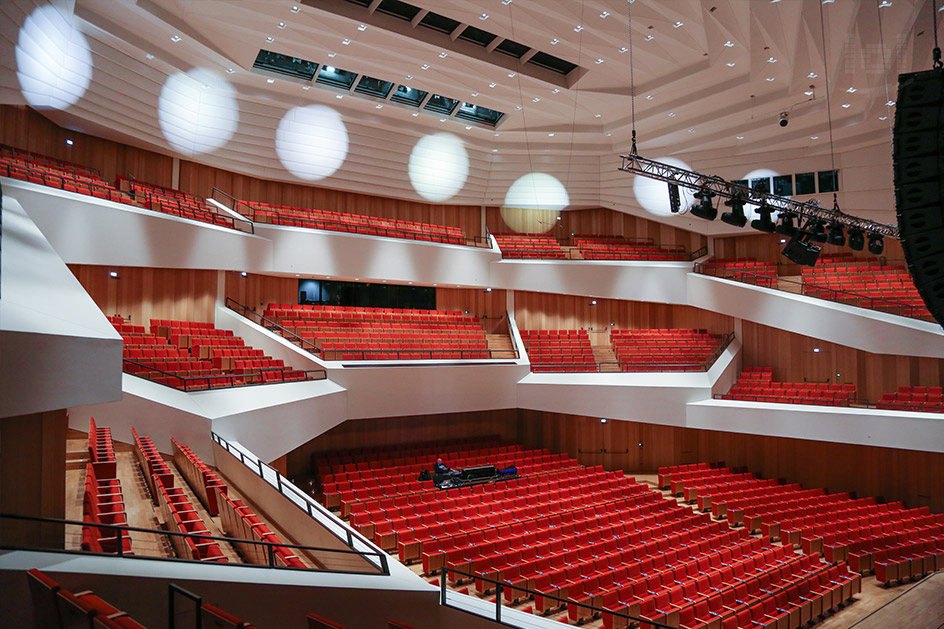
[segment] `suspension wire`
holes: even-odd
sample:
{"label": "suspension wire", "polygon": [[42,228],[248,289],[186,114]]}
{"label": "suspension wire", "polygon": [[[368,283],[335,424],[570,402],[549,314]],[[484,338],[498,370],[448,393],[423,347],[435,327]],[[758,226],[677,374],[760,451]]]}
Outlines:
{"label": "suspension wire", "polygon": [[628,0],[627,4],[628,10],[629,49],[630,72],[631,78],[631,110],[632,132],[632,141],[631,154],[637,154],[637,137],[636,128],[635,105],[635,87],[634,72],[632,18],[632,5],[635,0]]}
{"label": "suspension wire", "polygon": [[[567,167],[567,175],[565,187],[570,184],[570,179],[574,156],[574,149],[576,130],[576,122],[580,90],[578,80],[574,86],[574,102],[572,118],[570,139],[569,156]],[[578,39],[578,64],[582,63],[582,41],[583,35],[581,30]],[[582,0],[581,5],[581,11],[580,24],[584,24],[584,12],[586,0]]]}
{"label": "suspension wire", "polygon": [[[522,90],[520,68],[516,64],[516,70],[515,75],[518,92],[519,107],[521,108],[522,122],[522,126],[524,130],[525,143],[527,154],[530,174],[535,172],[530,141],[530,135],[528,130],[526,108],[523,98],[524,96]],[[514,8],[514,2],[508,4],[512,40],[516,40],[515,31]],[[537,192],[535,189],[535,198],[537,198]]]}
{"label": "suspension wire", "polygon": [[932,17],[934,36],[934,48],[932,53],[933,61],[933,68],[940,68],[944,67],[944,63],[942,63],[942,55],[938,40],[938,33],[936,0],[932,0]]}
{"label": "suspension wire", "polygon": [[888,84],[888,69],[886,59],[886,53],[884,45],[884,41],[881,6],[877,4],[876,6],[879,28],[880,44],[882,59],[884,85],[886,100],[886,117],[889,129],[889,141],[893,143],[893,123],[891,115],[891,101]]}
{"label": "suspension wire", "polygon": [[[823,48],[824,68],[824,74],[826,97],[830,150],[831,168],[835,176],[836,171],[835,164],[835,155],[833,135],[833,128],[831,115],[829,71],[830,60],[825,35],[825,22],[823,4],[821,3],[819,7]],[[837,192],[833,191],[833,209],[839,211]]]}

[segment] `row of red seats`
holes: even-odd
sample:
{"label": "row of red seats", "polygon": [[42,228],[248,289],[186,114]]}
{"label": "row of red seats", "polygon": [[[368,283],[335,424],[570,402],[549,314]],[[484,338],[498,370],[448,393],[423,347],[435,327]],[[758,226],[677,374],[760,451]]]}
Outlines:
{"label": "row of red seats", "polygon": [[909,541],[895,544],[889,548],[871,551],[871,564],[874,568],[876,580],[880,583],[885,584],[910,578],[919,578],[937,570],[944,570],[944,529],[931,539],[920,541]]}
{"label": "row of red seats", "polygon": [[726,394],[720,395],[721,399],[777,403],[811,404],[833,406],[848,406],[850,401],[856,398],[855,384],[821,383],[801,383],[773,382],[772,371],[746,371],[741,373],[739,379]]}
{"label": "row of red seats", "polygon": [[[266,544],[283,544],[282,540],[247,506],[240,500],[232,499],[219,487],[214,487],[214,491],[219,509],[223,531],[230,537],[248,541],[232,543],[246,562],[258,565],[270,565],[270,553],[275,565],[296,568],[306,568],[305,564],[296,556],[292,550],[283,546],[274,546],[272,551]],[[249,543],[253,541],[261,543]]]}
{"label": "row of red seats", "polygon": [[218,542],[207,538],[211,534],[181,487],[168,487],[156,480],[154,484],[158,488],[157,499],[158,510],[168,531],[183,534],[170,536],[170,541],[178,557],[183,559],[221,563],[228,562]]}
{"label": "row of red seats", "polygon": [[90,590],[75,592],[62,588],[58,582],[37,569],[30,569],[26,574],[28,579],[35,626],[47,629],[87,628],[114,629],[144,629],[144,626],[137,622],[126,613],[111,605]]}
{"label": "row of red seats", "polygon": [[[83,499],[83,522],[87,523],[82,530],[81,550],[103,553],[114,553],[131,554],[131,536],[109,526],[128,526],[127,516],[125,512],[120,480],[116,478],[102,479],[97,477],[93,464],[89,463],[86,467],[86,478]],[[98,524],[109,525],[104,527],[94,526]]]}
{"label": "row of red seats", "polygon": [[167,487],[172,488],[175,484],[174,475],[149,436],[140,437],[134,428],[132,429],[135,457],[140,466],[150,491],[152,501],[157,505],[159,487]]}
{"label": "row of red seats", "polygon": [[504,258],[566,259],[566,254],[561,248],[557,240],[547,234],[522,234],[499,233],[493,234]]}
{"label": "row of red seats", "polygon": [[619,237],[591,236],[579,236],[574,236],[574,243],[579,249],[584,259],[648,260],[687,260],[688,256],[682,247],[660,247],[649,242],[631,241]]}
{"label": "row of red seats", "polygon": [[365,468],[384,468],[394,465],[424,463],[443,453],[454,452],[458,453],[470,449],[483,449],[485,454],[497,454],[521,449],[521,445],[504,442],[495,435],[434,440],[395,445],[364,447],[316,453],[312,455],[312,465],[316,473],[323,479],[328,474],[353,474],[354,479],[366,471],[366,476],[373,476],[375,472]]}
{"label": "row of red seats", "polygon": [[536,372],[551,371],[563,371],[569,369],[576,372],[597,372],[597,365],[587,330],[521,330],[521,336],[527,350],[532,370]]}
{"label": "row of red seats", "polygon": [[130,194],[137,203],[150,210],[232,229],[237,229],[236,221],[232,217],[218,212],[206,203],[205,199],[174,189],[129,179],[119,175],[116,185],[124,193]]}
{"label": "row of red seats", "polygon": [[93,416],[89,421],[88,444],[88,449],[90,460],[96,472],[97,477],[105,479],[113,479],[117,477],[117,464],[110,427],[97,427]]}
{"label": "row of red seats", "polygon": [[175,438],[171,437],[173,457],[175,464],[203,504],[211,516],[217,516],[219,512],[216,490],[225,495],[227,491],[227,486],[188,446],[180,444]]}

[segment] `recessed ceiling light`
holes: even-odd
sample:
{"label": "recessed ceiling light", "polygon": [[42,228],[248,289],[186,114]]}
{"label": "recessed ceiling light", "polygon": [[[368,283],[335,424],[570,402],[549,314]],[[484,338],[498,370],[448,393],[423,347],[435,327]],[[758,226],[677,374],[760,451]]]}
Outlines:
{"label": "recessed ceiling light", "polygon": [[808,90],[804,92],[805,95],[810,96],[814,95],[814,91],[810,90]]}
{"label": "recessed ceiling light", "polygon": [[293,5],[292,10],[291,8],[292,13],[297,13],[300,11],[300,7],[297,5]]}
{"label": "recessed ceiling light", "polygon": [[645,37],[645,41],[651,41],[653,38],[654,40],[654,35],[650,34],[649,34]]}
{"label": "recessed ceiling light", "polygon": [[423,64],[421,67],[422,70],[426,70],[429,69],[430,65],[428,64]]}
{"label": "recessed ceiling light", "polygon": [[491,88],[493,88],[497,86],[497,83],[493,82],[489,84],[490,89]]}
{"label": "recessed ceiling light", "polygon": [[487,20],[489,17],[490,16],[486,13],[482,13],[479,18],[481,20]]}
{"label": "recessed ceiling light", "polygon": [[413,79],[413,75],[406,75],[406,79],[408,80],[412,80]]}
{"label": "recessed ceiling light", "polygon": [[830,3],[834,3],[835,0],[822,0],[822,4],[824,5]]}
{"label": "recessed ceiling light", "polygon": [[770,0],[771,3],[778,3],[782,0]]}
{"label": "recessed ceiling light", "polygon": [[628,51],[628,48],[624,46],[625,47],[621,47],[619,50],[620,53],[624,53]]}
{"label": "recessed ceiling light", "polygon": [[311,89],[311,85],[304,85],[302,89],[307,91]]}
{"label": "recessed ceiling light", "polygon": [[652,100],[653,98],[654,97],[650,94],[645,97],[646,100]]}
{"label": "recessed ceiling light", "polygon": [[69,138],[67,138],[66,141],[65,141],[68,146],[73,146],[74,144],[74,143],[73,139]]}
{"label": "recessed ceiling light", "polygon": [[225,71],[229,74],[233,74],[235,72],[234,68],[229,68]]}
{"label": "recessed ceiling light", "polygon": [[880,115],[879,120],[883,121],[887,120],[887,116],[881,116]]}
{"label": "recessed ceiling light", "polygon": [[171,41],[175,43],[179,42],[181,41],[181,37],[177,35],[173,35],[171,38]]}
{"label": "recessed ceiling light", "polygon": [[777,61],[778,60],[774,57],[772,56],[768,58],[767,62],[770,63],[776,63]]}
{"label": "recessed ceiling light", "polygon": [[350,45],[351,41],[350,39],[346,38],[344,39],[343,39],[341,43],[344,45]]}
{"label": "recessed ceiling light", "polygon": [[278,28],[283,29],[287,26],[286,25],[284,22],[279,22],[278,24]]}
{"label": "recessed ceiling light", "polygon": [[735,136],[734,140],[743,140],[744,138],[744,136],[743,135],[742,135]]}
{"label": "recessed ceiling light", "polygon": [[892,100],[890,100],[886,102],[885,105],[889,107],[894,106],[896,105],[896,101]]}
{"label": "recessed ceiling light", "polygon": [[601,118],[602,115],[598,113],[597,113],[593,115],[595,116],[593,117],[597,118]]}
{"label": "recessed ceiling light", "polygon": [[329,52],[328,55],[329,58],[335,58],[337,53],[333,52]]}
{"label": "recessed ceiling light", "polygon": [[509,79],[510,78],[515,78],[516,74],[517,73],[512,72],[507,75]]}
{"label": "recessed ceiling light", "polygon": [[727,65],[727,67],[733,67],[735,66],[735,62],[729,62],[725,65]]}
{"label": "recessed ceiling light", "polygon": [[693,128],[689,128],[688,131],[690,133],[694,133],[695,131],[695,129]]}
{"label": "recessed ceiling light", "polygon": [[734,45],[734,44],[731,40],[727,40],[724,45],[726,47],[733,47]]}
{"label": "recessed ceiling light", "polygon": [[807,78],[817,78],[818,75],[814,72],[811,71],[807,76],[809,77]]}
{"label": "recessed ceiling light", "polygon": [[495,137],[499,137],[500,135],[500,133],[496,132],[492,135]]}
{"label": "recessed ceiling light", "polygon": [[513,0],[502,0],[502,4],[505,5],[511,4]]}
{"label": "recessed ceiling light", "polygon": [[110,273],[109,271],[109,276],[112,278],[118,278],[118,273],[115,271],[111,271]]}
{"label": "recessed ceiling light", "polygon": [[532,101],[536,103],[541,101],[542,100],[538,97],[534,97]]}
{"label": "recessed ceiling light", "polygon": [[381,109],[383,108],[383,104],[377,104],[376,107],[377,109]]}
{"label": "recessed ceiling light", "polygon": [[341,99],[343,99],[343,95],[342,94],[338,94],[337,93],[336,98],[340,100]]}
{"label": "recessed ceiling light", "polygon": [[605,133],[606,138],[607,137],[611,137],[612,134],[610,132],[606,132],[608,133]]}
{"label": "recessed ceiling light", "polygon": [[595,62],[597,64],[602,64],[604,61],[604,59],[602,58],[597,58]]}
{"label": "recessed ceiling light", "polygon": [[678,21],[673,24],[674,29],[675,28],[678,28],[684,25],[684,23],[680,21]]}
{"label": "recessed ceiling light", "polygon": [[365,31],[367,27],[367,25],[363,24],[359,24],[359,25],[357,28],[358,31]]}
{"label": "recessed ceiling light", "polygon": [[556,94],[560,92],[560,89],[558,88],[556,88],[552,90],[553,95],[554,94]]}
{"label": "recessed ceiling light", "polygon": [[517,105],[515,108],[515,109],[520,111],[522,108],[522,106],[521,105]]}
{"label": "recessed ceiling light", "polygon": [[467,130],[471,130],[472,128],[472,126],[465,126],[466,131]]}
{"label": "recessed ceiling light", "polygon": [[275,79],[271,78],[268,78],[266,82],[271,84],[275,82]]}
{"label": "recessed ceiling light", "polygon": [[766,77],[765,81],[766,80],[768,82],[773,82],[775,79],[775,77]]}
{"label": "recessed ceiling light", "polygon": [[555,135],[555,133],[548,133],[548,137],[554,137]]}
{"label": "recessed ceiling light", "polygon": [[674,117],[676,116],[675,112],[670,112],[666,115],[668,115],[668,117]]}
{"label": "recessed ceiling light", "polygon": [[449,54],[444,51],[439,54],[440,59],[441,58],[446,58],[448,55]]}
{"label": "recessed ceiling light", "polygon": [[444,122],[448,119],[444,118],[440,118],[440,122]]}
{"label": "recessed ceiling light", "polygon": [[810,136],[811,141],[812,140],[816,140],[819,139],[819,136]]}
{"label": "recessed ceiling light", "polygon": [[582,31],[584,27],[581,25],[577,25],[573,30],[578,33]]}
{"label": "recessed ceiling light", "polygon": [[154,55],[149,53],[148,53],[145,55],[147,60],[152,60],[154,59]]}
{"label": "recessed ceiling light", "polygon": [[556,45],[559,43],[559,39],[557,38],[553,38],[550,42],[551,45]]}
{"label": "recessed ceiling light", "polygon": [[417,112],[413,112],[412,115],[414,117],[418,117],[419,113]]}
{"label": "recessed ceiling light", "polygon": [[[814,348],[813,351],[815,353],[820,353],[820,348]],[[829,1],[832,1],[830,0],[824,0],[824,4]]]}
{"label": "recessed ceiling light", "polygon": [[846,92],[850,93],[854,93],[857,91],[856,88],[850,86],[846,91]]}
{"label": "recessed ceiling light", "polygon": [[492,150],[493,153],[497,153],[498,151],[498,149],[492,149]]}
{"label": "recessed ceiling light", "polygon": [[851,107],[851,104],[847,103],[845,103],[841,105],[843,108],[847,108],[847,109]]}
{"label": "recessed ceiling light", "polygon": [[267,36],[266,39],[266,41],[270,43],[274,41],[274,38],[271,36]]}
{"label": "recessed ceiling light", "polygon": [[604,19],[608,17],[610,14],[608,11],[604,10],[600,15],[600,17]]}

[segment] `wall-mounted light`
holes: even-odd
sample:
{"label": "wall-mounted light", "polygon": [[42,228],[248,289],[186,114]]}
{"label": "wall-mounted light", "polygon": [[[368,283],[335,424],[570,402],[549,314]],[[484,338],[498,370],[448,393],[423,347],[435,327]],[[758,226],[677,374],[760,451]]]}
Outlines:
{"label": "wall-mounted light", "polygon": [[109,277],[110,277],[114,279],[118,279],[119,276],[117,271],[113,271],[109,272]]}
{"label": "wall-mounted light", "polygon": [[243,277],[247,277],[247,272],[243,271],[242,273],[241,271],[241,276]]}
{"label": "wall-mounted light", "polygon": [[814,348],[813,351],[815,353],[820,353],[820,348]]}
{"label": "wall-mounted light", "polygon": [[639,441],[637,445],[638,447],[642,448],[643,446],[643,442],[641,441]]}
{"label": "wall-mounted light", "polygon": [[596,300],[592,300],[590,303],[591,306],[593,306],[597,305],[597,301]]}
{"label": "wall-mounted light", "polygon": [[606,424],[608,420],[605,418],[601,418],[600,421],[601,424]]}
{"label": "wall-mounted light", "polygon": [[73,146],[74,142],[71,138],[69,138],[65,141],[68,146]]}

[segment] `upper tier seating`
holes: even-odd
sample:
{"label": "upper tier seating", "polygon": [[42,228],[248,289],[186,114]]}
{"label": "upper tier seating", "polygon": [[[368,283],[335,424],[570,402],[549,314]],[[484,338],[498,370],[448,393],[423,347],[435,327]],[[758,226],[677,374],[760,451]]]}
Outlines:
{"label": "upper tier seating", "polygon": [[257,222],[389,237],[462,245],[467,244],[467,239],[458,227],[376,217],[350,213],[276,205],[255,201],[243,203],[251,208],[252,220]]}
{"label": "upper tier seating", "polygon": [[944,413],[944,401],[942,401],[942,387],[926,386],[900,386],[897,392],[883,394],[881,401],[876,404],[879,409],[927,412]]}
{"label": "upper tier seating", "polygon": [[242,338],[234,336],[231,330],[218,329],[211,323],[151,319],[150,333],[144,327],[127,323],[120,317],[108,317],[123,338],[124,371],[159,383],[189,391],[203,389],[307,380],[311,375],[285,365],[281,359],[274,359],[245,344]]}
{"label": "upper tier seating", "polygon": [[126,192],[145,208],[164,213],[229,228],[237,228],[234,218],[220,213],[203,199],[178,190],[123,177],[119,177],[118,185],[121,190]]}
{"label": "upper tier seating", "polygon": [[619,362],[621,371],[704,371],[711,365],[721,348],[722,336],[709,334],[705,329],[627,329],[629,330],[611,330],[611,340],[614,353]]}
{"label": "upper tier seating", "polygon": [[75,592],[62,588],[58,582],[36,568],[27,572],[35,626],[47,629],[80,627],[110,629],[145,629],[142,625],[89,590]]}
{"label": "upper tier seating", "polygon": [[838,257],[820,261],[815,267],[802,269],[804,294],[820,298],[910,317],[933,320],[917,290],[904,263],[892,264],[884,263],[878,258],[862,258]]}
{"label": "upper tier seating", "polygon": [[494,236],[501,250],[503,258],[542,259],[567,259],[566,254],[556,239],[547,234],[495,233]]}
{"label": "upper tier seating", "polygon": [[129,195],[116,189],[107,182],[101,179],[96,171],[71,163],[0,145],[0,176],[6,176],[56,188],[122,203],[133,204],[134,202]]}
{"label": "upper tier seating", "polygon": [[806,382],[797,383],[777,382],[772,380],[772,368],[764,367],[748,367],[740,375],[739,379],[727,394],[722,394],[721,399],[784,403],[823,405],[832,406],[848,406],[851,400],[856,399],[856,389],[854,384],[841,384]]}
{"label": "upper tier seating", "polygon": [[[448,569],[440,578],[458,586],[465,582],[483,596],[495,590],[495,581],[504,582],[501,597],[509,605],[529,598],[527,589],[534,593],[533,612],[547,614],[563,606],[552,596],[566,600],[568,622],[580,624],[592,618],[591,605],[608,610],[602,614],[604,628],[624,628],[631,622],[617,614],[628,614],[687,628],[714,615],[728,626],[738,626],[743,618],[768,621],[774,615],[795,619],[795,627],[832,609],[860,591],[860,576],[850,574],[845,566],[825,566],[817,553],[802,556],[711,520],[707,514],[697,514],[619,472],[605,472],[601,466],[587,468],[566,457],[537,453],[551,458],[548,465],[527,470],[516,480],[444,490],[404,488],[401,493],[355,502],[349,513],[351,523],[384,548],[397,548],[402,561],[421,560],[425,575]],[[454,453],[458,460],[477,459],[473,443],[471,450]],[[505,453],[518,459],[529,455],[526,449]],[[497,464],[502,457],[498,452],[486,455]],[[371,475],[383,474],[384,468],[370,470]],[[728,472],[704,467],[720,475]]]}
{"label": "upper tier seating", "polygon": [[688,256],[683,247],[679,246],[663,246],[654,245],[650,239],[629,239],[619,236],[575,235],[574,243],[579,249],[584,259],[591,260],[649,260],[654,261],[687,260]]}
{"label": "upper tier seating", "polygon": [[527,349],[532,371],[597,372],[597,367],[587,330],[520,330],[521,337]]}
{"label": "upper tier seating", "polygon": [[731,279],[759,286],[774,288],[778,287],[777,276],[777,266],[776,262],[758,261],[754,258],[737,258],[735,259],[712,259],[703,265],[703,271],[712,275],[719,277]]}
{"label": "upper tier seating", "polygon": [[485,332],[478,319],[456,311],[277,304],[269,304],[264,316],[315,345],[325,360],[483,359],[491,357]]}

